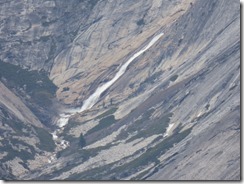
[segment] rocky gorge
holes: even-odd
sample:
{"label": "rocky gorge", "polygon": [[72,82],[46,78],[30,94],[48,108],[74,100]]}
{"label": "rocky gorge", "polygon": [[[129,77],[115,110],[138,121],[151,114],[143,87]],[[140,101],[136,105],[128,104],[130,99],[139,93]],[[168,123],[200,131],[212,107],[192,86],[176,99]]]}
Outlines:
{"label": "rocky gorge", "polygon": [[239,1],[215,0],[137,0],[133,1],[97,0],[73,0],[69,1],[41,0],[10,1],[2,0],[0,8],[0,130],[0,178],[6,180],[240,180],[240,6]]}

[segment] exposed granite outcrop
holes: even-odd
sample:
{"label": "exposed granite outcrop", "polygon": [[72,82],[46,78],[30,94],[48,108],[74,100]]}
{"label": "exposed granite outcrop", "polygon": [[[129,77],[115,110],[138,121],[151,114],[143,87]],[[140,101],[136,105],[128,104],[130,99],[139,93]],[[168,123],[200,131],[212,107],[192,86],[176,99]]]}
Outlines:
{"label": "exposed granite outcrop", "polygon": [[[43,105],[37,116],[33,107],[39,108],[39,104],[33,98],[33,93],[26,93],[26,85],[11,88],[7,85],[9,81],[1,75],[0,92],[0,131],[4,137],[0,141],[0,149],[5,153],[15,153],[1,155],[0,177],[4,179],[37,179],[108,180],[115,179],[126,180],[130,179],[141,180],[240,180],[240,30],[240,5],[238,1],[218,0],[151,0],[122,1],[110,0],[77,0],[65,1],[47,0],[37,1],[31,0],[19,1],[1,1],[0,12],[0,60],[31,70],[43,72],[58,88],[55,96],[46,99],[49,105]],[[80,113],[73,114],[70,118],[68,124],[57,130],[54,141],[50,133],[54,130],[49,125],[58,119],[57,112],[61,110],[67,113],[81,107],[84,101],[101,85],[111,80],[122,65],[134,54],[143,48],[153,37],[161,32],[165,33],[154,45],[130,64],[125,73],[112,86],[102,93],[99,101],[92,108]],[[51,81],[36,81],[40,87]],[[60,146],[63,140],[68,142],[67,147]],[[85,145],[81,146],[81,139]]]}

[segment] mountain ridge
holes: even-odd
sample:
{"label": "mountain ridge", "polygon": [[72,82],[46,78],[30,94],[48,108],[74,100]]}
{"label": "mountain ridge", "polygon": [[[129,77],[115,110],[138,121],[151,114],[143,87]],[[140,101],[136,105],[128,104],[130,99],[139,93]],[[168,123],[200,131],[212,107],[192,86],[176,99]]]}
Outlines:
{"label": "mountain ridge", "polygon": [[[0,9],[0,20],[1,24],[0,45],[2,51],[0,55],[0,79],[0,131],[3,132],[0,144],[0,161],[0,178],[7,180],[240,180],[240,37],[240,4],[236,1],[205,0],[183,1],[176,0],[130,1],[87,1],[73,0],[66,3],[52,0],[43,0],[40,4],[31,0],[20,2],[4,2]],[[143,52],[147,45],[163,31],[164,35]],[[93,96],[96,97],[93,103],[85,105]],[[7,65],[12,70],[4,70]],[[123,66],[124,72],[118,74]]]}

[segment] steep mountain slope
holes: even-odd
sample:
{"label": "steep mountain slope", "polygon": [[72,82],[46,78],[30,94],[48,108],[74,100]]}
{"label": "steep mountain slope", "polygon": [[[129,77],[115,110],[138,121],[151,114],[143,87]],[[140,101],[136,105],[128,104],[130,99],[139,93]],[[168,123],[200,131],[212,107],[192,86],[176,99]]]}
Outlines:
{"label": "steep mountain slope", "polygon": [[5,1],[1,3],[0,66],[1,81],[0,86],[0,129],[2,133],[0,145],[1,155],[0,173],[2,179],[18,179],[53,180],[57,179],[88,180],[143,180],[240,180],[240,5],[238,1],[216,0],[154,0],[122,1],[84,0],[60,1],[48,0],[41,3],[32,0],[11,2]]}

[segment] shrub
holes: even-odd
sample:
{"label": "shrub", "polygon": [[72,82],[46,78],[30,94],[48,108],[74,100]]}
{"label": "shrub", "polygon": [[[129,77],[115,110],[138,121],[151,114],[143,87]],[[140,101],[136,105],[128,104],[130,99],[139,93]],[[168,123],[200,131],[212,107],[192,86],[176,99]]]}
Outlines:
{"label": "shrub", "polygon": [[178,75],[175,75],[171,77],[170,80],[170,81],[174,82],[178,77]]}
{"label": "shrub", "polygon": [[145,25],[144,19],[141,19],[137,21],[137,25],[140,26],[141,25]]}
{"label": "shrub", "polygon": [[56,96],[55,95],[57,88],[43,71],[39,72],[40,71],[30,71],[26,69],[23,69],[19,66],[18,66],[0,61],[0,76],[4,77],[8,82],[6,85],[11,88],[17,88],[15,87],[24,88],[25,85],[26,92],[33,98],[33,99],[38,105],[43,106],[50,105],[51,103],[51,99]]}
{"label": "shrub", "polygon": [[40,150],[49,151],[47,152],[52,152],[54,151],[56,146],[54,141],[53,140],[52,136],[49,132],[42,128],[36,127],[35,126],[35,131],[37,134],[38,139],[39,137],[40,143],[36,146],[38,146]]}
{"label": "shrub", "polygon": [[114,115],[111,115],[109,116],[108,116],[100,120],[98,125],[97,125],[93,128],[86,133],[88,134],[93,133],[102,129],[108,127],[117,121],[115,120]]}
{"label": "shrub", "polygon": [[79,144],[81,148],[85,146],[86,144],[85,138],[84,137],[82,133],[81,132],[79,139]]}

